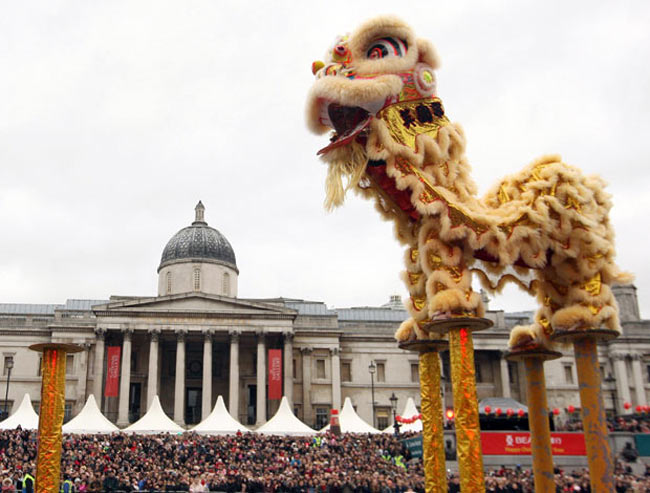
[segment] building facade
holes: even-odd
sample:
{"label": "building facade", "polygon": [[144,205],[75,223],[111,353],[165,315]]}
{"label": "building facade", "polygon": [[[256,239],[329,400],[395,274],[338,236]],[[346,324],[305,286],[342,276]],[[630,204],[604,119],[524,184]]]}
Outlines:
{"label": "building facade", "polygon": [[[0,353],[2,368],[0,390],[8,395],[0,407],[11,410],[28,392],[38,411],[40,396],[40,354],[27,349],[32,343],[63,342],[82,345],[83,352],[67,355],[66,416],[71,417],[81,410],[89,394],[93,394],[105,415],[122,427],[142,416],[155,395],[159,395],[163,408],[177,423],[187,426],[200,422],[211,410],[219,394],[223,396],[231,415],[251,427],[264,423],[276,410],[280,401],[268,399],[268,350],[282,350],[282,391],[292,404],[296,415],[309,425],[318,428],[327,424],[330,408],[340,408],[345,398],[350,397],[359,415],[380,429],[393,424],[389,398],[396,395],[400,411],[409,396],[419,405],[418,355],[398,348],[392,335],[407,315],[397,295],[381,307],[330,309],[323,302],[292,299],[244,299],[237,296],[239,272],[234,252],[226,238],[205,222],[203,205],[198,202],[194,222],[174,235],[162,251],[157,296],[112,296],[106,300],[70,300],[56,305],[0,303]],[[621,311],[623,335],[600,345],[599,356],[608,412],[632,412],[636,405],[647,405],[650,380],[650,321],[641,320],[634,286],[614,287]],[[478,398],[507,397],[527,403],[523,365],[503,359],[511,327],[530,322],[533,312],[509,313],[488,310],[486,316],[494,322],[494,328],[474,334]],[[564,410],[570,405],[580,408],[575,361],[568,347],[561,359],[545,364],[549,405]],[[121,347],[118,397],[104,397],[108,347]],[[446,407],[452,408],[448,355],[443,353],[443,394]]]}

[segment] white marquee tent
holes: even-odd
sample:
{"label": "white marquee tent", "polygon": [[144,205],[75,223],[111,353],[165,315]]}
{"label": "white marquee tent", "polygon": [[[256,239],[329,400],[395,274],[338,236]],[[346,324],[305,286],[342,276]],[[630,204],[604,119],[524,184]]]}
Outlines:
{"label": "white marquee tent", "polygon": [[255,430],[255,431],[263,434],[278,435],[303,436],[316,434],[316,431],[311,428],[298,419],[293,413],[286,398],[283,396],[277,412],[272,418]]}
{"label": "white marquee tent", "polygon": [[140,419],[123,430],[128,433],[149,434],[162,433],[180,433],[186,430],[177,424],[166,415],[161,406],[158,396],[156,394],[146,414]]}
{"label": "white marquee tent", "polygon": [[[375,428],[363,420],[355,411],[350,397],[346,397],[343,407],[339,415],[339,420],[342,433],[381,433],[381,431]],[[329,425],[321,430],[326,432],[329,428]]]}
{"label": "white marquee tent", "polygon": [[212,411],[203,421],[190,430],[200,434],[213,434],[217,435],[224,434],[234,434],[240,431],[243,433],[250,431],[234,418],[230,414],[226,408],[223,398],[219,395]]}
{"label": "white marquee tent", "polygon": [[26,393],[19,407],[11,416],[0,423],[0,429],[14,429],[19,426],[23,429],[38,429],[39,417],[34,410],[31,401],[29,394]]}
{"label": "white marquee tent", "polygon": [[67,423],[63,425],[62,429],[63,433],[90,434],[108,434],[119,430],[119,428],[107,419],[101,412],[97,404],[93,394],[90,394],[85,405],[79,414]]}
{"label": "white marquee tent", "polygon": [[[416,415],[420,414],[418,410],[413,399],[410,396],[407,401],[403,411],[401,417],[409,419]],[[400,424],[400,432],[421,432],[423,428],[421,419],[417,419],[412,423],[404,424]],[[383,430],[383,432],[388,433],[393,433],[394,429],[393,425],[392,425]]]}

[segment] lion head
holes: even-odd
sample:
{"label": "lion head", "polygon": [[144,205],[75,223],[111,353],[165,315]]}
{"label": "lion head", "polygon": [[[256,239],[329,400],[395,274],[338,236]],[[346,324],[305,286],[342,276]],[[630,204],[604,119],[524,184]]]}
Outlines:
{"label": "lion head", "polygon": [[[413,31],[402,21],[394,17],[384,16],[366,22],[350,35],[339,36],[323,61],[313,62],[312,69],[316,80],[308,96],[307,109],[307,122],[310,129],[319,134],[332,130],[331,143],[318,152],[330,165],[330,174],[328,178],[328,206],[336,205],[342,201],[343,190],[340,180],[342,175],[349,177],[348,188],[359,182],[368,158],[366,146],[373,123],[386,108],[411,101],[426,101],[436,95],[436,80],[434,71],[438,66],[438,58],[432,45],[427,41],[415,38]],[[436,107],[421,105],[425,112],[436,113]],[[410,117],[417,126],[417,112]]]}

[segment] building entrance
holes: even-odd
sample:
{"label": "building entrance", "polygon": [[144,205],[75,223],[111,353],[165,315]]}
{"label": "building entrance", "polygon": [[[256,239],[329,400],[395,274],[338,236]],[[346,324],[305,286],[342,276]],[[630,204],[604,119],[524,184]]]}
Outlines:
{"label": "building entrance", "polygon": [[256,419],[257,397],[257,385],[248,385],[248,395],[247,418],[247,424],[251,425],[256,423]]}
{"label": "building entrance", "polygon": [[202,403],[202,388],[186,388],[186,399],[185,420],[186,424],[197,424],[201,421]]}

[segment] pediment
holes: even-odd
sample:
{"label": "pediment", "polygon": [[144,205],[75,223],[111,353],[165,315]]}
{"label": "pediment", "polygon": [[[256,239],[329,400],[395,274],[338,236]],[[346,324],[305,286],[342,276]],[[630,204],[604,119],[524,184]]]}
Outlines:
{"label": "pediment", "polygon": [[285,314],[290,315],[296,312],[288,308],[258,301],[250,301],[199,293],[186,293],[159,297],[141,298],[115,301],[105,305],[93,307],[95,311],[119,313],[149,312],[186,313],[230,313]]}

